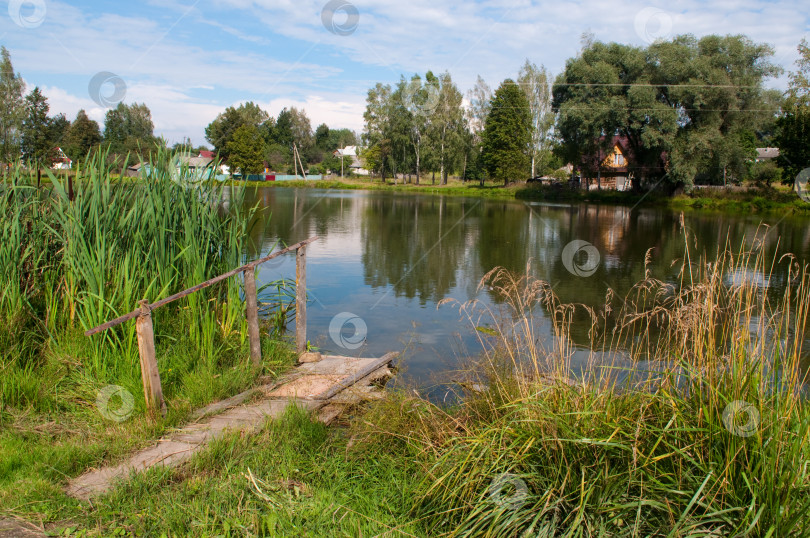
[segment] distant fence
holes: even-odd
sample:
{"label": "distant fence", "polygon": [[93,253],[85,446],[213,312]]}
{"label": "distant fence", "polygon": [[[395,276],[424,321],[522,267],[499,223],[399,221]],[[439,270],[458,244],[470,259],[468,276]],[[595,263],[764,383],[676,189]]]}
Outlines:
{"label": "distant fence", "polygon": [[296,347],[299,352],[305,352],[307,346],[306,327],[306,246],[317,240],[315,236],[232,270],[226,273],[151,304],[146,300],[140,301],[139,308],[125,315],[98,326],[85,332],[85,336],[91,336],[133,319],[137,318],[136,327],[144,392],[148,410],[153,414],[159,412],[165,416],[166,409],[156,357],[153,325],[151,311],[244,272],[245,284],[245,295],[251,358],[254,364],[258,366],[261,360],[260,334],[258,316],[258,303],[255,273],[257,266],[291,251],[296,251]]}

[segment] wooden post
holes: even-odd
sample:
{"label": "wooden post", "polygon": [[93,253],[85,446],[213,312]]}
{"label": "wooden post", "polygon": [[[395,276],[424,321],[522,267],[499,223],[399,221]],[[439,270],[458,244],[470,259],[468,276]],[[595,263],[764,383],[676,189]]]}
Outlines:
{"label": "wooden post", "polygon": [[255,366],[259,366],[261,361],[260,329],[259,328],[257,297],[257,290],[255,276],[255,268],[251,267],[244,271],[245,281],[245,290],[248,328],[251,360]]}
{"label": "wooden post", "polygon": [[148,410],[155,417],[158,411],[163,417],[166,413],[166,407],[162,392],[161,382],[156,360],[153,325],[151,314],[151,308],[148,301],[144,300],[140,304],[141,312],[136,322],[137,338],[138,342],[143,386]]}
{"label": "wooden post", "polygon": [[298,248],[296,252],[296,346],[299,353],[307,352],[307,345],[306,326],[307,322],[306,311],[307,296],[306,291],[306,245]]}

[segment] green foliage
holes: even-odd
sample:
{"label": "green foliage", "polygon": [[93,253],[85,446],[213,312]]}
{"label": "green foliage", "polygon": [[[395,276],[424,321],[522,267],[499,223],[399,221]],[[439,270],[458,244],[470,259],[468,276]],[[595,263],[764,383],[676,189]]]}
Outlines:
{"label": "green foliage", "polygon": [[42,94],[39,88],[35,87],[25,99],[26,112],[23,120],[21,134],[21,148],[24,159],[37,167],[51,167],[53,160],[56,141],[52,139],[51,120],[48,116],[49,106],[46,99]]}
{"label": "green foliage", "polygon": [[422,76],[416,75],[407,81],[403,76],[395,88],[378,83],[368,91],[364,116],[365,128],[363,139],[368,148],[375,148],[371,163],[366,163],[367,168],[381,174],[383,181],[388,174],[395,176],[395,183],[398,175],[415,173],[417,185],[425,171],[439,174],[441,183],[446,185],[449,173],[463,169],[469,143],[466,120],[462,106],[462,96],[448,72],[437,76],[428,70],[423,83]]}
{"label": "green foliage", "polygon": [[504,182],[525,180],[530,172],[530,149],[532,128],[530,107],[524,92],[511,79],[507,79],[497,89],[491,101],[491,110],[487,117],[484,131],[482,135],[482,159],[490,177],[495,180]]}
{"label": "green foliage", "polygon": [[295,144],[300,152],[305,152],[311,148],[314,143],[310,121],[304,110],[299,110],[294,107],[289,108],[285,108],[280,112],[276,121],[275,132],[275,141],[280,144],[286,147],[291,147]]}
{"label": "green foliage", "polygon": [[229,163],[234,170],[239,170],[243,175],[254,174],[260,174],[264,169],[264,143],[258,128],[252,125],[241,125],[234,133],[232,139],[227,143],[226,150],[229,156]]}
{"label": "green foliage", "polygon": [[275,143],[266,148],[264,158],[271,170],[280,170],[285,168],[287,164],[291,162],[291,153],[289,148],[277,143]]}
{"label": "green foliage", "polygon": [[89,118],[84,110],[80,110],[72,123],[66,134],[63,149],[67,155],[75,161],[85,158],[91,150],[98,147],[102,139],[100,128],[97,122]]}
{"label": "green foliage", "polygon": [[555,119],[552,109],[552,98],[549,75],[544,66],[538,67],[527,59],[521,69],[517,81],[526,95],[530,107],[532,122],[532,132],[531,155],[532,162],[531,177],[535,177],[538,170],[542,172],[544,168],[541,162],[544,158],[547,159],[551,149],[551,132]]}
{"label": "green foliage", "polygon": [[810,106],[810,46],[806,39],[802,39],[797,48],[799,53],[799,57],[796,62],[797,70],[789,74],[788,105],[799,105]]}
{"label": "green foliage", "polygon": [[[267,162],[270,167],[277,170],[286,170],[292,163],[292,149],[294,144],[298,147],[302,161],[319,162],[323,159],[324,149],[314,143],[310,122],[304,110],[299,110],[294,107],[282,110],[276,120],[255,104],[249,101],[236,108],[230,106],[206,127],[206,138],[213,146],[223,160],[233,168],[239,168],[246,164],[251,170],[260,171],[264,168],[256,166],[254,128],[261,143],[260,151],[262,160]],[[321,142],[331,137],[328,127],[321,125]],[[242,130],[240,136],[242,140],[235,142],[236,133],[243,127],[249,128],[251,135],[246,138],[246,131]],[[238,162],[234,162],[232,152],[234,147],[241,147],[242,154],[235,157]],[[249,162],[245,162],[245,150],[250,154]],[[249,137],[250,143],[244,145]]]}
{"label": "green foliage", "polygon": [[780,150],[778,162],[785,172],[784,181],[793,182],[798,174],[804,169],[810,166],[810,107],[810,48],[804,39],[798,46],[800,57],[797,61],[797,71],[790,73],[790,83],[785,102],[783,113],[777,120],[777,133],[774,141]]}
{"label": "green foliage", "polygon": [[[72,201],[65,185],[51,175],[52,192],[40,191],[21,180],[19,170],[1,188],[7,194],[0,198],[0,212],[4,217],[0,232],[0,276],[4,280],[0,291],[0,312],[13,317],[18,311],[37,311],[52,332],[77,321],[87,329],[132,310],[142,297],[155,299],[181,290],[218,275],[240,264],[248,239],[247,229],[252,215],[221,215],[218,208],[223,192],[211,181],[188,183],[178,178],[171,156],[163,151],[150,165],[151,173],[144,188],[130,188],[112,181],[106,153],[99,153],[77,170]],[[202,325],[190,332],[201,346],[211,341],[217,325],[229,332],[242,314],[236,284],[232,282],[194,296],[190,301]],[[95,341],[124,343],[130,351],[134,345],[132,329],[110,331]],[[222,299],[233,306],[217,315],[204,308],[206,296]],[[228,195],[238,201],[241,192],[235,190]],[[209,356],[216,351],[212,344],[203,355]],[[102,347],[95,359],[103,360]]]}
{"label": "green foliage", "polygon": [[366,101],[366,108],[363,115],[365,122],[364,140],[366,147],[363,157],[369,170],[381,173],[384,180],[384,167],[392,150],[392,135],[393,127],[392,116],[395,105],[392,96],[392,90],[390,86],[377,83],[374,87],[368,90]]}
{"label": "green foliage", "polygon": [[[489,320],[495,335],[485,340],[483,356],[469,367],[465,401],[449,412],[419,401],[365,421],[373,433],[372,443],[397,443],[406,436],[409,451],[430,466],[422,481],[414,515],[425,523],[428,535],[479,536],[600,536],[714,535],[803,536],[810,511],[810,476],[807,467],[810,409],[800,394],[806,375],[801,366],[802,344],[789,335],[805,330],[804,304],[810,299],[810,276],[805,270],[782,296],[769,296],[749,281],[729,285],[727,275],[767,272],[775,261],[766,259],[761,246],[751,252],[742,247],[721,254],[716,263],[684,263],[682,284],[676,286],[647,277],[622,299],[611,299],[603,314],[590,310],[592,349],[586,375],[579,378],[568,342],[570,321],[580,306],[561,304],[547,283],[496,269],[481,282],[504,297],[507,311],[498,313],[466,305],[461,308],[472,321]],[[535,315],[541,309],[552,327],[546,328]],[[554,335],[552,343],[539,336],[547,331]],[[649,377],[651,356],[655,375]],[[629,354],[628,361],[611,359]],[[768,346],[759,340],[768,333]]]}
{"label": "green foliage", "polygon": [[203,151],[209,151],[209,149],[206,145],[195,146],[190,138],[184,138],[182,142],[178,142],[173,145],[171,149],[171,152],[176,155],[180,154],[193,156],[198,155]]}
{"label": "green foliage", "polygon": [[363,151],[361,156],[365,163],[365,166],[370,170],[376,172],[381,171],[383,163],[383,152],[382,148],[378,143],[367,148]]}
{"label": "green foliage", "polygon": [[323,148],[328,151],[332,151],[350,146],[356,146],[359,142],[355,133],[355,132],[349,129],[344,128],[342,129],[330,129],[328,144]]}
{"label": "green foliage", "polygon": [[740,179],[744,177],[751,155],[750,134],[771,123],[775,105],[762,88],[762,81],[779,73],[779,68],[767,61],[773,52],[769,46],[754,43],[744,36],[706,36],[700,39],[687,35],[664,42],[656,42],[645,49],[613,43],[590,42],[580,56],[567,61],[565,72],[559,76],[554,86],[554,108],[559,114],[557,128],[563,143],[558,151],[567,161],[582,167],[587,175],[595,176],[605,151],[612,145],[611,136],[615,133],[623,137],[629,146],[629,167],[636,187],[665,179],[670,183],[691,185],[700,173],[706,181],[717,183],[729,175]]}
{"label": "green foliage", "polygon": [[777,160],[780,166],[785,170],[785,181],[793,182],[798,174],[804,169],[810,166],[810,123],[810,106],[796,106],[785,111],[783,115],[777,120],[778,131],[774,141],[780,150],[780,155]]}
{"label": "green foliage", "polygon": [[354,132],[348,129],[331,129],[323,123],[316,130],[314,137],[314,141],[315,147],[319,148],[323,152],[325,156],[331,155],[335,150],[344,148],[348,146],[357,146],[357,140]]}
{"label": "green foliage", "polygon": [[25,83],[20,74],[15,73],[8,50],[4,46],[0,50],[2,60],[0,64],[0,163],[7,164],[16,163],[18,159],[22,123],[25,113],[24,93]]}
{"label": "green foliage", "polygon": [[64,114],[60,113],[50,119],[48,129],[49,133],[49,137],[54,147],[61,147],[65,144],[71,123]]}
{"label": "green foliage", "polygon": [[[340,174],[342,169],[344,176],[349,175],[353,161],[352,157],[346,156],[341,157],[330,154],[329,156],[324,159],[321,165],[322,174],[330,171],[336,174]],[[341,160],[342,162],[342,168],[341,165]]]}
{"label": "green foliage", "polygon": [[768,188],[774,185],[781,183],[783,179],[783,171],[775,162],[770,160],[752,164],[750,177],[757,185]]}
{"label": "green foliage", "polygon": [[459,161],[463,151],[465,139],[464,134],[466,129],[462,107],[462,95],[453,82],[449,73],[445,72],[436,79],[435,85],[438,90],[438,100],[432,113],[428,119],[428,142],[437,154],[435,159],[440,176],[442,185],[446,185],[450,170],[459,168]]}
{"label": "green foliage", "polygon": [[230,154],[227,146],[232,140],[235,133],[242,126],[262,127],[264,133],[272,132],[272,123],[267,123],[270,118],[269,114],[252,102],[247,102],[236,108],[230,106],[205,128],[206,138],[214,147],[222,159],[230,164]]}
{"label": "green foliage", "polygon": [[119,103],[117,107],[106,112],[103,139],[111,153],[120,155],[133,154],[145,159],[149,157],[158,141],[154,134],[154,126],[149,108],[144,104],[134,103],[130,105]]}
{"label": "green foliage", "polygon": [[[329,128],[326,124],[320,124],[317,128],[314,134],[314,144],[315,146],[329,152],[330,131]],[[332,151],[333,151],[338,148],[333,148]]]}
{"label": "green foliage", "polygon": [[53,211],[48,193],[39,191],[29,177],[17,167],[0,185],[0,247],[0,313],[12,320],[30,307],[31,302],[44,301],[42,284],[54,285],[53,279],[42,273],[58,257],[59,245],[54,240],[51,230],[53,224]]}

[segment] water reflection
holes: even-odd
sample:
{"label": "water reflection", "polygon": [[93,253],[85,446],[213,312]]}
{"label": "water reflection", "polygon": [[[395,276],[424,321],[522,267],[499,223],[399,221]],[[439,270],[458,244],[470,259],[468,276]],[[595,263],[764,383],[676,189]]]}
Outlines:
{"label": "water reflection", "polygon": [[[609,288],[622,298],[649,270],[652,277],[675,284],[684,276],[677,273],[688,244],[690,259],[711,258],[727,243],[737,251],[741,242],[763,241],[765,255],[771,258],[777,253],[792,252],[804,261],[810,252],[810,228],[801,217],[682,213],[654,208],[551,204],[351,191],[329,191],[310,189],[262,188],[248,191],[242,206],[261,205],[264,215],[251,230],[255,245],[251,258],[266,252],[279,240],[288,245],[318,234],[322,239],[308,249],[308,283],[313,297],[308,330],[311,341],[327,350],[347,353],[328,337],[330,319],[342,312],[353,312],[368,324],[367,343],[355,355],[376,355],[411,344],[406,361],[409,373],[423,383],[433,374],[454,367],[460,357],[477,352],[480,348],[470,323],[460,317],[457,309],[436,306],[447,297],[462,302],[477,299],[496,308],[502,299],[486,288],[477,292],[481,278],[497,265],[548,281],[562,302],[574,302],[596,307],[604,305]],[[600,262],[592,276],[577,276],[567,269],[561,255],[566,245],[575,240],[585,241],[598,249]],[[778,294],[784,290],[789,276],[784,262],[769,275],[736,274],[729,277],[767,283],[768,291]],[[295,274],[292,258],[276,266],[262,269],[260,276],[264,281]],[[584,317],[573,326],[572,340],[579,345],[587,344],[590,324]]]}

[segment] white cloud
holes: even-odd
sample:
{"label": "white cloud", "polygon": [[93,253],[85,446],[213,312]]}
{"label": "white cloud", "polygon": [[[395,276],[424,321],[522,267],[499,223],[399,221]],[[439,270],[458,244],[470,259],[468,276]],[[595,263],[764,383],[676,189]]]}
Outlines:
{"label": "white cloud", "polygon": [[[696,0],[677,2],[631,1],[618,5],[596,0],[569,2],[517,0],[489,0],[462,2],[447,0],[352,0],[361,15],[356,33],[346,36],[333,35],[321,23],[321,12],[327,0],[160,0],[150,0],[135,10],[125,3],[89,8],[58,0],[48,0],[46,22],[37,29],[22,29],[5,19],[0,24],[0,38],[11,50],[15,66],[29,81],[44,87],[54,113],[62,112],[71,117],[82,107],[95,119],[102,122],[104,113],[87,95],[87,83],[99,71],[110,71],[122,77],[128,85],[127,102],[146,102],[152,110],[157,132],[175,141],[190,135],[195,142],[203,142],[203,128],[226,106],[250,100],[264,104],[274,115],[285,106],[305,107],[313,123],[361,130],[366,90],[377,82],[395,82],[401,74],[449,71],[464,94],[479,73],[493,88],[506,77],[513,77],[526,57],[558,74],[580,47],[580,34],[591,30],[597,39],[644,45],[644,37],[636,32],[636,17],[646,8],[658,8],[669,18],[672,34],[740,33],[775,46],[774,61],[791,70],[796,57],[796,45],[807,32],[810,9],[805,1],[724,0],[707,4]],[[771,85],[784,87],[785,77]]]}
{"label": "white cloud", "polygon": [[276,116],[285,107],[293,107],[305,109],[311,121],[313,129],[323,122],[332,128],[347,128],[359,132],[363,130],[363,115],[365,108],[365,98],[354,98],[344,95],[310,95],[302,100],[295,100],[291,97],[287,98],[279,97],[261,106]]}

